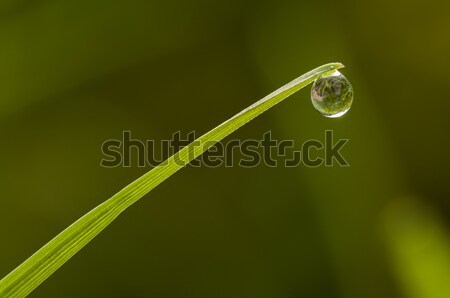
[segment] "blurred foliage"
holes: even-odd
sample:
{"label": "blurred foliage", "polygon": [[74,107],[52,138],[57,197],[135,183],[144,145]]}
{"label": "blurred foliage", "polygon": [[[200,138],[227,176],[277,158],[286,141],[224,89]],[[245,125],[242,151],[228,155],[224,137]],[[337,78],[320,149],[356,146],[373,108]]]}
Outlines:
{"label": "blurred foliage", "polygon": [[[299,74],[327,62],[341,61],[348,67],[343,71],[355,89],[354,108],[342,119],[332,120],[321,117],[311,105],[308,92],[301,92],[236,133],[233,138],[257,138],[270,129],[276,139],[289,138],[300,144],[308,138],[322,139],[325,129],[333,129],[337,138],[351,139],[342,152],[351,167],[295,168],[185,168],[126,213],[31,295],[35,297],[338,297],[415,297],[448,293],[439,281],[450,278],[440,264],[448,262],[449,199],[450,141],[448,137],[450,101],[447,95],[450,36],[449,2],[433,0],[425,3],[417,1],[259,1],[139,1],[7,0],[0,3],[0,143],[0,235],[0,276],[9,272],[61,230],[149,169],[100,167],[101,145],[106,139],[120,138],[123,130],[132,130],[134,138],[162,140],[176,131],[203,133]],[[398,197],[412,194],[414,203],[396,205],[395,212],[413,222],[405,228],[387,216]],[[423,216],[408,216],[411,207],[424,204],[433,211]],[[425,236],[433,238],[419,261],[409,252],[420,251]],[[178,116],[169,120],[165,112],[175,101],[180,107]],[[11,228],[19,213],[28,215]]]}
{"label": "blurred foliage", "polygon": [[450,274],[450,244],[448,233],[444,227],[440,218],[429,206],[420,203],[416,200],[411,198],[403,198],[391,202],[383,215],[383,219],[382,223],[387,240],[388,247],[392,252],[392,260],[397,271],[398,280],[403,286],[407,297],[415,298],[424,297],[450,297],[450,285],[448,281]]}

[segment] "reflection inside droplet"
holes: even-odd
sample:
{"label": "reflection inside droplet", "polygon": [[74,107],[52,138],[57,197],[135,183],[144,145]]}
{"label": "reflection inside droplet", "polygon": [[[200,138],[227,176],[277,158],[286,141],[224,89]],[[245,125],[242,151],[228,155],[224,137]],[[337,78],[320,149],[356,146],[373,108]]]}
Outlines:
{"label": "reflection inside droplet", "polygon": [[313,83],[311,91],[311,99],[314,106],[320,113],[326,117],[333,118],[338,118],[345,114],[351,107],[353,100],[353,89],[348,79],[337,70],[327,76],[323,76],[319,78]]}

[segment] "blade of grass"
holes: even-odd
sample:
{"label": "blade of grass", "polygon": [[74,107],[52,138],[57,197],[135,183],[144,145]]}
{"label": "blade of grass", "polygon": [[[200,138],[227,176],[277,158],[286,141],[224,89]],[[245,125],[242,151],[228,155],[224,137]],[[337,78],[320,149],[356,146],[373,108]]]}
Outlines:
{"label": "blade of grass", "polygon": [[38,286],[106,227],[123,211],[169,177],[216,143],[224,138],[240,127],[302,88],[308,85],[321,76],[343,67],[341,63],[330,63],[312,70],[273,92],[242,111],[202,136],[170,157],[164,162],[139,178],[124,188],[112,197],[92,210],[62,232],[53,239],[8,275],[0,281],[0,298],[15,297],[25,297]]}

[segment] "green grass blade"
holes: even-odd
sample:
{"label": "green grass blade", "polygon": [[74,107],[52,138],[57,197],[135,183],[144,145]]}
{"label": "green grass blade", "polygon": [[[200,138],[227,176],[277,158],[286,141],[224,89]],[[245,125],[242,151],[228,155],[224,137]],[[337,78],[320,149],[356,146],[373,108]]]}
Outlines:
{"label": "green grass blade", "polygon": [[18,267],[7,276],[0,281],[0,297],[25,297],[38,286],[106,227],[123,211],[169,177],[216,143],[224,138],[243,125],[323,75],[343,67],[341,63],[331,63],[319,67],[301,76],[270,94],[210,131],[206,133],[193,142],[170,157],[164,162],[139,178],[127,186],[112,197],[85,215],[58,235]]}

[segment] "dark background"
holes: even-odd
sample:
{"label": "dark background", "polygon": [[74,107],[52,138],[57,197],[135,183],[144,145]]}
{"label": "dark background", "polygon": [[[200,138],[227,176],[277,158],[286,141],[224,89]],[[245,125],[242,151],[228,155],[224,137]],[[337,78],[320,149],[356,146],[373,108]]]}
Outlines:
{"label": "dark background", "polygon": [[323,140],[325,129],[333,130],[335,137],[350,139],[342,152],[351,167],[273,168],[262,165],[255,168],[187,168],[170,178],[125,213],[36,290],[30,297],[430,297],[450,297],[450,247],[449,132],[450,6],[447,1],[371,1],[170,1],[2,0],[0,10],[0,277],[7,274],[64,228],[151,168],[100,168],[101,145],[106,139],[120,138],[123,130],[130,130],[137,140],[167,140],[175,131],[204,133],[260,98],[303,73],[322,64],[337,61],[345,64],[344,74],[353,84],[355,95],[353,108],[341,119],[325,119],[311,106],[308,87],[233,134],[232,138],[259,138],[269,129],[276,139],[293,139],[298,145],[308,139]]}

